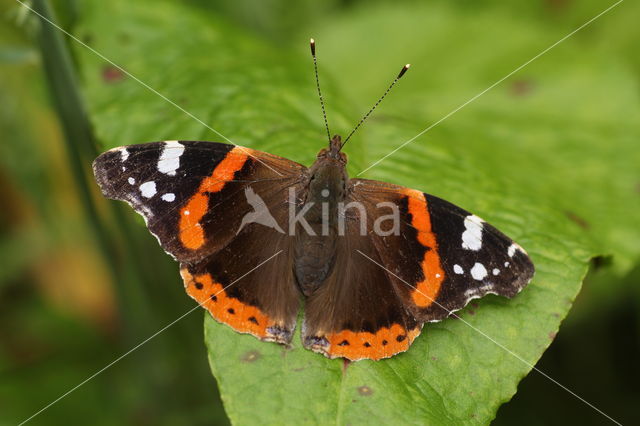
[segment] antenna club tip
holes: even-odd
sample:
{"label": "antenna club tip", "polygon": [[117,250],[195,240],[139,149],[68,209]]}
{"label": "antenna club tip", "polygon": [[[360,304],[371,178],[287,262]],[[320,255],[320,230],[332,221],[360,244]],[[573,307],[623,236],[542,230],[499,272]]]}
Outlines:
{"label": "antenna club tip", "polygon": [[310,38],[310,45],[312,56],[315,56],[315,42],[314,38]]}
{"label": "antenna club tip", "polygon": [[405,65],[404,65],[397,77],[397,79],[400,79],[406,72],[409,68],[410,68],[411,64],[407,64]]}

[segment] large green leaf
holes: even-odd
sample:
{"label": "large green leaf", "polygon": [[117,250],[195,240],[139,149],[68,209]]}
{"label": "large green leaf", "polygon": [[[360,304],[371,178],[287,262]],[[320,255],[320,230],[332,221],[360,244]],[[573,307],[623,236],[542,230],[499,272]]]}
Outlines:
{"label": "large green leaf", "polygon": [[[536,279],[512,301],[490,296],[472,304],[455,319],[427,325],[410,350],[391,359],[377,362],[363,361],[347,365],[304,350],[297,334],[290,349],[238,334],[205,316],[205,336],[210,362],[230,419],[238,424],[300,422],[359,424],[373,421],[440,424],[487,423],[547,348],[574,300],[592,257],[610,252],[620,257],[619,269],[627,270],[638,253],[638,220],[624,215],[630,205],[620,199],[631,196],[637,153],[631,146],[638,136],[638,104],[632,78],[623,65],[577,38],[570,40],[366,173],[367,177],[391,181],[444,197],[482,216],[525,246],[537,267]],[[415,66],[376,115],[347,147],[351,160],[349,170],[354,175],[569,32],[573,28],[551,28],[498,13],[465,14],[449,6],[380,6],[357,9],[318,28],[322,71],[332,127],[343,134],[375,98],[400,65],[411,60]],[[234,141],[309,164],[325,139],[309,61],[300,48],[292,52],[259,40],[207,13],[174,3],[112,1],[83,3],[81,26],[75,33],[127,70]],[[220,140],[219,136],[82,47],[76,48],[97,133],[107,147],[153,140],[180,139]],[[344,106],[350,96],[356,106]]]}

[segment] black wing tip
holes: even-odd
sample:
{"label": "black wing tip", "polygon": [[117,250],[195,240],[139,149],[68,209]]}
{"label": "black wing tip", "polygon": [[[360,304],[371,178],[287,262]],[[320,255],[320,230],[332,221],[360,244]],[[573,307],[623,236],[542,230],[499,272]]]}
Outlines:
{"label": "black wing tip", "polygon": [[95,159],[92,164],[92,169],[96,182],[104,196],[113,199],[118,199],[115,197],[113,181],[116,172],[113,167],[123,167],[119,164],[121,163],[120,158],[116,159],[115,156],[122,157],[121,151],[128,147],[118,147],[104,152]]}

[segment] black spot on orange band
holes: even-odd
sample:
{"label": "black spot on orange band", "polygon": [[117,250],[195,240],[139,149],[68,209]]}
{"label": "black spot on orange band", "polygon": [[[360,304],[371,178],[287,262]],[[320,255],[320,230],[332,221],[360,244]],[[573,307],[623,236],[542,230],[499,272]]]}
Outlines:
{"label": "black spot on orange band", "polygon": [[[390,327],[384,327],[374,333],[365,331],[357,332],[349,330],[345,330],[338,332],[312,338],[317,343],[314,348],[324,353],[331,358],[342,357],[351,360],[368,359],[377,360],[390,357],[396,354],[407,350],[415,338],[420,334],[420,327],[408,330],[398,324],[394,324]],[[322,341],[324,345],[320,344]]]}
{"label": "black spot on orange band", "polygon": [[[210,274],[192,275],[186,267],[180,270],[188,294],[202,306],[207,309],[216,320],[230,326],[238,332],[251,334],[262,339],[280,341],[278,335],[274,334],[274,330],[279,330],[280,324],[273,320],[258,308],[241,302],[238,298],[230,297],[221,284],[215,281]],[[198,284],[202,286],[200,290]]]}

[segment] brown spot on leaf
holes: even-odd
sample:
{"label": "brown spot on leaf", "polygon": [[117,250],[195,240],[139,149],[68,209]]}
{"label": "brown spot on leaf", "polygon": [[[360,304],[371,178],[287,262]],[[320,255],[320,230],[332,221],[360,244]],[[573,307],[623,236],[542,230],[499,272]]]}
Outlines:
{"label": "brown spot on leaf", "polygon": [[590,224],[583,218],[575,213],[571,211],[566,211],[564,212],[568,219],[575,223],[582,228],[586,230],[590,228]]}
{"label": "brown spot on leaf", "polygon": [[112,65],[105,65],[102,70],[102,77],[104,82],[109,83],[116,83],[124,79],[125,75],[122,70]]}
{"label": "brown spot on leaf", "polygon": [[366,386],[361,386],[359,387],[358,388],[358,393],[363,396],[370,396],[373,394],[373,390],[370,387]]}
{"label": "brown spot on leaf", "polygon": [[261,354],[257,351],[253,350],[246,353],[241,357],[241,361],[243,362],[250,363],[254,362],[261,358]]}
{"label": "brown spot on leaf", "polygon": [[571,0],[545,0],[545,2],[548,8],[553,12],[562,12],[568,8],[571,2]]}
{"label": "brown spot on leaf", "polygon": [[557,335],[557,332],[550,332],[548,335],[550,339],[550,340],[554,340]]}
{"label": "brown spot on leaf", "polygon": [[517,79],[512,82],[509,88],[510,94],[516,97],[522,97],[530,94],[534,87],[534,83],[530,80],[524,79]]}

